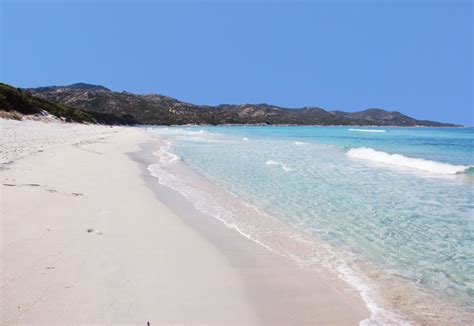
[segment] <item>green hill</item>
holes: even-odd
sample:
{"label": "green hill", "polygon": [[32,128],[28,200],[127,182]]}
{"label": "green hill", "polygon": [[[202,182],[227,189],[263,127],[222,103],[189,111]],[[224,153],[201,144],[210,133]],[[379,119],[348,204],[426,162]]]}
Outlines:
{"label": "green hill", "polygon": [[135,119],[130,115],[124,115],[120,116],[108,113],[103,113],[95,112],[59,103],[55,103],[35,96],[28,92],[11,86],[6,84],[0,83],[0,111],[4,111],[13,113],[17,112],[26,115],[41,115],[46,112],[68,122],[110,124],[128,125],[135,124]]}

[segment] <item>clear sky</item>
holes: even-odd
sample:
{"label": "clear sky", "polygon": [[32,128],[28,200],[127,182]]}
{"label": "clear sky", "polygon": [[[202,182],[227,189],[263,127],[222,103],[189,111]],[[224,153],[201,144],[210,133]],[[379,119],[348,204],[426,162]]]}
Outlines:
{"label": "clear sky", "polygon": [[372,107],[394,110],[419,118],[473,125],[473,5],[471,0],[421,1],[274,1],[171,1],[93,0],[80,1],[2,0],[1,33],[1,81],[20,87],[32,87],[86,82],[103,85],[114,90],[141,93],[159,93],[197,104],[244,103],[267,103],[290,107],[317,106],[330,110],[354,111]]}

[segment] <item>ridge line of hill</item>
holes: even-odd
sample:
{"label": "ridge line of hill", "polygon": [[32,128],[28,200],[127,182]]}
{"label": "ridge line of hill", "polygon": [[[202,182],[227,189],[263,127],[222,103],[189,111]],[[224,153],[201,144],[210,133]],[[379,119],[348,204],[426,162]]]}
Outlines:
{"label": "ridge line of hill", "polygon": [[52,86],[23,89],[18,89],[5,84],[1,84],[0,93],[0,109],[9,110],[25,111],[25,107],[19,108],[17,103],[7,103],[1,100],[1,96],[5,97],[6,88],[14,89],[19,97],[28,98],[38,106],[40,102],[44,110],[73,121],[86,122],[125,124],[165,125],[202,124],[213,125],[228,124],[261,125],[337,125],[360,126],[392,126],[457,127],[458,125],[433,121],[415,119],[396,111],[388,111],[376,108],[372,108],[357,112],[327,111],[318,107],[288,108],[267,104],[224,104],[213,106],[187,103],[171,97],[157,94],[135,94],[127,92],[115,92],[103,86],[83,83],[77,83],[72,85],[62,86]]}

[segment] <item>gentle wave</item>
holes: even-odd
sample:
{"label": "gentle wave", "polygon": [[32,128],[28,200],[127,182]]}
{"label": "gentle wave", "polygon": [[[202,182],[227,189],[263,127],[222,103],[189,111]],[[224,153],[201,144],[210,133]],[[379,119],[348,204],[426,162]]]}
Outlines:
{"label": "gentle wave", "polygon": [[307,145],[309,143],[300,141],[295,141],[294,144],[299,146],[303,145]]}
{"label": "gentle wave", "polygon": [[160,147],[160,149],[156,152],[153,154],[159,158],[159,162],[166,166],[170,165],[174,163],[180,159],[180,157],[170,151],[171,147],[171,143],[169,141],[165,140],[164,141],[164,145]]}
{"label": "gentle wave", "polygon": [[[273,253],[288,258],[305,267],[326,268],[337,272],[339,277],[359,292],[371,314],[370,318],[359,321],[360,326],[392,324],[402,325],[409,324],[401,315],[387,310],[378,305],[376,298],[380,296],[375,289],[358,275],[345,261],[334,248],[326,244],[319,243],[313,239],[308,239],[305,235],[298,232],[263,212],[255,206],[240,201],[238,197],[221,189],[219,193],[215,193],[205,185],[201,184],[191,176],[186,174],[180,177],[180,173],[174,174],[169,170],[178,167],[180,172],[184,172],[179,166],[179,157],[171,151],[172,147],[170,141],[164,141],[162,146],[153,154],[159,158],[159,163],[149,165],[148,170],[152,176],[157,178],[159,183],[178,192],[191,202],[197,210],[215,218],[231,229],[236,231],[248,239],[262,246]],[[269,160],[267,165],[280,165],[280,162]],[[284,245],[289,238],[291,244]]]}
{"label": "gentle wave", "polygon": [[358,148],[353,148],[348,151],[347,155],[349,158],[365,160],[399,167],[419,170],[433,173],[453,175],[471,171],[473,168],[465,165],[456,165],[417,158],[406,157],[400,154],[390,154],[382,151],[378,151],[371,148],[363,147]]}
{"label": "gentle wave", "polygon": [[188,135],[186,136],[192,135],[211,134],[202,129],[198,130],[190,128],[176,127],[163,127],[159,129],[159,130],[155,128],[147,128],[147,132],[158,133],[161,135]]}
{"label": "gentle wave", "polygon": [[268,166],[280,166],[285,172],[294,171],[293,169],[284,164],[284,163],[272,160],[267,160],[265,164]]}
{"label": "gentle wave", "polygon": [[[420,324],[431,322],[473,320],[464,310],[464,302],[469,303],[469,297],[465,298],[464,289],[469,289],[469,283],[465,286],[465,279],[469,280],[469,275],[459,277],[454,270],[454,280],[443,279],[444,275],[451,275],[453,263],[439,264],[440,272],[430,276],[432,266],[438,266],[428,259],[443,256],[445,250],[436,250],[443,246],[444,240],[437,239],[437,234],[445,234],[443,230],[452,235],[452,239],[463,240],[465,235],[457,236],[457,226],[439,230],[436,220],[427,225],[430,231],[428,237],[423,231],[426,222],[410,224],[409,233],[402,223],[415,212],[423,217],[426,213],[430,214],[429,203],[434,202],[444,209],[440,214],[433,213],[434,219],[443,214],[451,214],[456,217],[470,219],[469,214],[458,213],[457,207],[472,212],[472,206],[460,194],[461,200],[454,200],[453,209],[448,211],[450,203],[457,197],[450,192],[459,184],[453,182],[441,183],[439,187],[434,187],[437,178],[458,179],[471,183],[474,179],[454,174],[440,174],[430,173],[414,168],[412,172],[395,175],[391,172],[397,170],[408,171],[413,168],[399,165],[386,166],[382,169],[383,163],[370,162],[370,156],[363,157],[369,161],[351,161],[346,154],[350,150],[359,149],[365,145],[341,144],[348,145],[342,152],[340,146],[312,142],[310,146],[296,146],[294,139],[288,138],[281,141],[269,140],[264,141],[250,134],[230,135],[221,134],[220,129],[214,129],[220,132],[213,132],[213,142],[217,143],[211,152],[208,145],[203,153],[203,146],[189,141],[197,136],[185,133],[161,137],[161,148],[156,155],[163,158],[163,162],[172,161],[168,166],[157,160],[158,164],[148,166],[152,175],[158,178],[160,183],[182,193],[197,209],[214,217],[249,239],[278,254],[284,255],[309,268],[328,267],[359,292],[372,314],[370,319],[361,321],[360,326],[379,324],[403,324],[407,322],[399,314],[414,322],[421,321]],[[309,195],[339,191],[335,187],[348,185],[358,190],[360,186],[367,187],[360,192],[368,191],[373,185],[377,186],[379,193],[387,194],[374,197],[380,200],[380,208],[393,204],[391,196],[398,200],[397,194],[389,191],[393,189],[402,189],[404,195],[413,199],[403,201],[398,208],[402,211],[391,214],[391,210],[383,211],[389,221],[394,221],[390,227],[384,227],[385,221],[373,221],[372,210],[366,211],[362,200],[355,196],[343,194],[344,202],[349,202],[362,209],[346,214],[342,211],[352,205],[346,205],[334,213],[341,221],[329,217],[339,206],[339,201],[327,205],[318,199],[318,208],[326,205],[326,209],[312,209],[311,202],[313,196],[298,195],[299,191],[285,192],[285,198],[276,196],[270,198],[285,201],[297,202],[301,199],[308,201],[297,205],[287,204],[288,210],[268,208],[270,214],[275,216],[260,215],[257,207],[250,208],[238,203],[237,197],[240,193],[244,201],[253,202],[254,188],[240,188],[254,185],[244,177],[246,172],[242,167],[242,176],[237,173],[222,174],[219,164],[209,164],[209,157],[214,162],[224,157],[220,164],[226,164],[228,158],[240,158],[234,151],[247,154],[253,165],[256,177],[288,177],[282,180],[276,178],[275,185],[282,181],[290,183],[296,180],[306,185],[319,179],[321,185],[327,183],[331,185],[320,190],[312,188]],[[410,240],[407,244],[409,250],[405,250],[403,246],[397,248],[396,260],[399,256],[409,262],[419,254],[412,254],[411,249],[417,248],[417,252],[425,252],[421,249],[434,248],[433,254],[421,254],[423,266],[416,265],[406,271],[398,265],[392,265],[389,259],[379,259],[378,253],[390,255],[394,250],[373,250],[371,246],[378,247],[380,243],[384,244],[385,237],[390,242],[389,246],[394,246],[401,240]],[[357,241],[357,247],[364,253],[354,257],[351,250],[347,251],[339,245],[341,237],[349,238],[351,221],[358,221],[354,226],[364,235],[355,237],[350,246]],[[279,226],[273,225],[274,219],[283,219],[280,223],[287,223],[311,234],[316,233],[321,235],[300,238],[282,226],[281,233]],[[205,184],[202,179],[191,177],[187,169],[188,165],[216,182],[220,180],[224,187],[218,189]],[[320,219],[328,223],[335,220],[339,226],[327,229],[335,231],[330,241],[322,232],[316,231],[316,226],[324,230],[320,223],[312,222]],[[444,297],[444,292],[438,294],[436,288],[431,292],[433,285],[451,292],[451,288],[459,289],[449,298]],[[297,173],[282,173],[281,161],[293,168],[298,167]],[[184,158],[173,159],[173,155],[166,155],[166,151],[178,154]],[[167,137],[172,145],[176,142],[179,146],[175,149],[163,140]],[[256,205],[263,203],[263,209],[270,201],[265,200],[255,201]],[[472,166],[463,171],[463,174],[472,174],[474,170]],[[416,204],[419,199],[429,201],[425,206],[422,201],[419,210]],[[471,160],[459,156],[459,162],[467,163]],[[431,243],[433,239],[433,245],[419,246],[420,241]],[[225,195],[228,190],[234,192],[236,197]],[[458,247],[449,246],[452,252],[458,252]],[[465,266],[463,257],[458,260],[460,266]],[[408,236],[395,236],[395,230]],[[411,176],[429,176],[428,180]],[[423,188],[424,198],[417,198]],[[368,212],[368,221],[363,220],[365,212]],[[308,174],[312,177],[309,182],[304,179]],[[279,150],[279,156],[274,156],[275,148]],[[288,185],[292,190],[300,184]],[[248,136],[252,142],[241,141]],[[370,261],[366,261],[365,254],[370,255]],[[418,273],[426,271],[428,265],[428,275]],[[348,221],[344,224],[344,217],[348,215]],[[264,189],[271,191],[273,187],[269,186]],[[419,239],[416,230],[421,230]],[[382,134],[384,139],[390,135]],[[394,151],[407,155],[400,150]],[[230,143],[231,147],[221,143]],[[268,144],[272,144],[272,148],[268,149]],[[388,269],[389,276],[383,268]],[[352,214],[359,218],[351,218]],[[469,223],[465,229],[471,228]],[[336,178],[340,176],[343,182]],[[415,235],[411,241],[410,235]],[[463,255],[465,250],[459,250]],[[470,274],[465,269],[464,274]],[[446,250],[449,257],[451,252]],[[444,193],[443,197],[436,197]],[[300,162],[309,162],[304,165]],[[274,182],[267,178],[269,183]],[[370,168],[374,166],[381,168]]]}
{"label": "gentle wave", "polygon": [[378,129],[348,129],[349,131],[364,132],[378,133],[382,133],[386,132],[386,130]]}

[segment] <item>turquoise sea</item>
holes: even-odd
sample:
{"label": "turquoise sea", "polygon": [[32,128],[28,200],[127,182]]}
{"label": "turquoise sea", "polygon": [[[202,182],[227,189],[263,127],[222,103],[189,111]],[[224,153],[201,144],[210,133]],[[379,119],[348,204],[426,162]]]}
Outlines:
{"label": "turquoise sea", "polygon": [[418,322],[459,324],[474,321],[474,188],[474,128],[383,128],[361,127],[205,126],[179,127],[148,127],[162,142],[156,153],[157,163],[148,168],[163,184],[183,193],[197,208],[221,220],[250,239],[309,268],[328,268],[358,290],[372,312],[372,322],[384,324]]}

